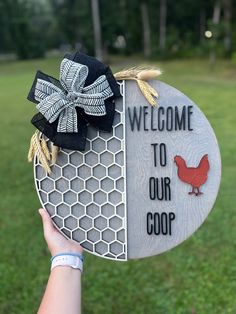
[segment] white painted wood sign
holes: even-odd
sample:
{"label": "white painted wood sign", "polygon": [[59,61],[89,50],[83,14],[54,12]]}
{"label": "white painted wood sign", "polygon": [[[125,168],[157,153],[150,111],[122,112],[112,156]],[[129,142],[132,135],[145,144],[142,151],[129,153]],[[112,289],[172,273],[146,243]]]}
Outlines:
{"label": "white painted wood sign", "polygon": [[113,132],[109,133],[99,131],[89,126],[86,152],[60,150],[57,164],[52,167],[52,175],[47,175],[36,158],[35,161],[35,183],[41,203],[49,212],[56,226],[68,237],[80,242],[87,251],[103,257],[122,261],[135,258],[141,258],[162,253],[178,245],[196,231],[204,221],[212,208],[218,192],[221,174],[221,166],[220,153],[215,135],[207,119],[197,106],[186,96],[174,88],[160,81],[150,82],[159,95],[158,106],[154,107],[147,103],[135,82],[127,80],[121,84],[123,97],[117,100]]}

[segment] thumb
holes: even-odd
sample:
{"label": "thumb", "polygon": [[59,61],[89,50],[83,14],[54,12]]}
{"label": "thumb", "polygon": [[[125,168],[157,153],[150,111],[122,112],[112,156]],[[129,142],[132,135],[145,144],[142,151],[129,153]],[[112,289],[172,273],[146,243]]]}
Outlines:
{"label": "thumb", "polygon": [[50,233],[54,231],[54,227],[50,217],[48,213],[44,208],[40,208],[39,211],[39,213],[41,216],[43,224],[44,234],[45,237],[50,234]]}

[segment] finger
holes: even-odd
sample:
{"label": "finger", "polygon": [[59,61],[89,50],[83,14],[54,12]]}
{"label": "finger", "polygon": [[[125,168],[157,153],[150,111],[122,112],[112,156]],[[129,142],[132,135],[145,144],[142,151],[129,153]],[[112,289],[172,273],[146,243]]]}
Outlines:
{"label": "finger", "polygon": [[39,211],[39,213],[41,216],[43,224],[44,234],[46,236],[53,232],[54,231],[54,227],[50,217],[48,213],[44,208],[40,208]]}

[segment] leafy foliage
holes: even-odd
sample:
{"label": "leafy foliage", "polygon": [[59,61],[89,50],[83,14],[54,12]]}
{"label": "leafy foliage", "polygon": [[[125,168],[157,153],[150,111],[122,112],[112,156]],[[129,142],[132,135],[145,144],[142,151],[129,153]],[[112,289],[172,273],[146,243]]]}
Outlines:
{"label": "leafy foliage", "polygon": [[[195,1],[183,0],[179,1],[161,0],[149,0],[145,1],[135,0],[120,0],[114,1],[99,0],[102,38],[102,43],[104,54],[139,54],[144,52],[144,27],[141,14],[141,4],[145,3],[147,10],[147,16],[150,32],[151,51],[153,56],[164,57],[180,57],[207,56],[211,50],[215,50],[218,56],[230,56],[232,51],[236,50],[235,30],[236,0],[219,0],[220,5],[219,20],[216,25],[213,21],[213,16],[218,0],[203,1],[205,0]],[[20,59],[28,59],[43,56],[46,51],[53,49],[79,49],[90,54],[94,54],[94,42],[93,19],[91,7],[91,0],[52,0],[48,1],[40,0],[0,0],[0,52],[15,52]],[[166,7],[167,17],[161,26],[165,28],[165,48],[163,52],[160,46],[160,5],[164,1]],[[211,39],[207,39],[203,33],[207,30],[212,31],[213,35]]]}

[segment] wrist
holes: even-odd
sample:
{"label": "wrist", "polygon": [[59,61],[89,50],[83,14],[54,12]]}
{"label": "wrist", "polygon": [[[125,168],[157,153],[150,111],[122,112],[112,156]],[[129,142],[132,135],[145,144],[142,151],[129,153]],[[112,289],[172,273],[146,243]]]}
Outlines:
{"label": "wrist", "polygon": [[69,253],[80,254],[82,255],[83,251],[82,247],[71,248],[69,245],[69,247],[63,246],[64,247],[52,248],[54,249],[49,248],[50,252],[52,257],[59,254],[63,254],[65,252]]}
{"label": "wrist", "polygon": [[51,273],[60,273],[75,274],[80,274],[81,276],[82,272],[78,269],[76,269],[69,266],[56,266],[58,267],[53,267],[55,268],[51,269]]}

